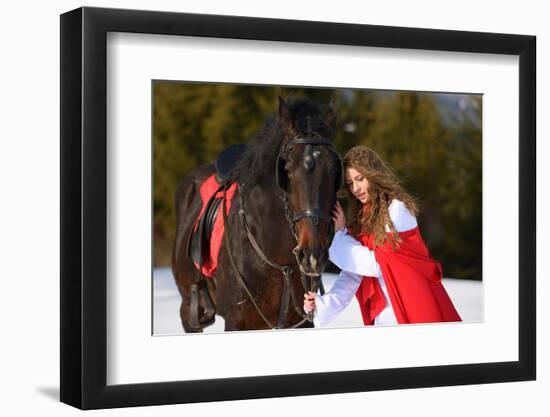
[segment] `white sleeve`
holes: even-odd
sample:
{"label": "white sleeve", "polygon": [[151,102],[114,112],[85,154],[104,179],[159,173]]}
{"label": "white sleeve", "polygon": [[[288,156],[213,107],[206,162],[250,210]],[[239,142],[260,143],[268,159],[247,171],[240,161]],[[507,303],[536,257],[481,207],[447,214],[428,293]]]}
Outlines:
{"label": "white sleeve", "polygon": [[373,251],[363,245],[349,234],[345,228],[335,233],[334,239],[329,249],[329,259],[342,270],[366,276],[377,277],[381,276],[381,272]]}
{"label": "white sleeve", "polygon": [[358,289],[362,279],[360,275],[344,271],[341,272],[329,291],[322,296],[318,294],[315,299],[316,309],[314,315],[314,323],[315,327],[322,327],[326,325],[331,321],[343,310],[348,306]]}
{"label": "white sleeve", "polygon": [[402,232],[413,229],[417,226],[417,222],[415,217],[402,201],[395,199],[394,198],[388,208],[389,214],[393,224],[397,232]]}

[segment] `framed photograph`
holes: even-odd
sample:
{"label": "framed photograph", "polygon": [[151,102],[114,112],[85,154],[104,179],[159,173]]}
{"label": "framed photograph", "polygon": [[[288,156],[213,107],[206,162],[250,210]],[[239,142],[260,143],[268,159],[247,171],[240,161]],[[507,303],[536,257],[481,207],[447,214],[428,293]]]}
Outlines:
{"label": "framed photograph", "polygon": [[[61,15],[61,401],[82,409],[106,408],[534,380],[536,376],[535,165],[535,37],[530,36],[255,18],[93,8],[82,8]],[[322,322],[322,297],[335,292],[350,270],[328,246],[347,233],[373,254],[374,273],[356,271],[360,283],[349,293],[356,298],[330,324]],[[429,252],[424,253],[435,278],[409,291],[393,261],[414,229]],[[375,177],[362,189],[362,166],[354,162],[370,148],[396,178],[386,189],[393,199],[377,206]],[[331,211],[335,201],[342,202],[348,220],[353,219],[353,202],[370,193],[369,213],[386,213],[392,222],[371,223],[346,222],[347,229],[338,227]],[[269,238],[261,234],[258,214],[272,230]],[[412,220],[394,215],[401,205]],[[386,258],[376,232],[389,247]],[[373,293],[387,302],[379,310]],[[309,289],[316,304],[306,304]]]}

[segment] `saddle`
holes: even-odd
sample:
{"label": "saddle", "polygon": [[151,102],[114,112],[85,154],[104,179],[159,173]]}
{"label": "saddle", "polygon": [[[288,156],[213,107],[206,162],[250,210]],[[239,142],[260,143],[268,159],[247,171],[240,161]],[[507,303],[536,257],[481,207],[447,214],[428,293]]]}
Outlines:
{"label": "saddle", "polygon": [[248,146],[241,144],[237,144],[228,147],[220,153],[215,163],[216,173],[205,180],[200,187],[200,194],[203,201],[203,206],[192,232],[188,246],[188,253],[197,268],[203,276],[211,278],[217,266],[217,258],[221,245],[224,230],[222,218],[217,219],[224,196],[223,192],[224,186],[227,190],[227,200],[226,205],[229,210],[237,184],[231,183],[230,175],[232,170]]}
{"label": "saddle", "polygon": [[[211,263],[210,251],[211,237],[214,226],[214,222],[217,217],[219,207],[223,197],[215,197],[222,188],[222,184],[220,186],[208,201],[203,214],[199,219],[194,231],[191,236],[190,249],[189,255],[196,266],[200,268],[207,263]],[[210,277],[210,274],[203,274],[205,275]]]}
{"label": "saddle", "polygon": [[202,331],[202,328],[214,322],[215,318],[215,307],[210,296],[205,278],[212,278],[217,267],[219,251],[221,247],[224,230],[223,216],[219,216],[220,208],[223,204],[224,194],[227,199],[225,208],[229,211],[233,197],[237,187],[237,182],[231,182],[230,175],[232,170],[246,149],[246,145],[231,145],[219,155],[215,163],[216,173],[207,178],[200,186],[200,195],[203,202],[203,206],[196,221],[188,243],[188,254],[197,269],[196,283],[191,286],[190,310],[189,325],[196,331]]}

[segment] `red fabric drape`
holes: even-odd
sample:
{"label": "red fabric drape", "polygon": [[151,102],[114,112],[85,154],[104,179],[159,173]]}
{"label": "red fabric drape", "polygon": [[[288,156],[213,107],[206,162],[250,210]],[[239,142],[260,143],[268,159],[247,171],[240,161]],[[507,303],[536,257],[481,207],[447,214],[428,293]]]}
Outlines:
{"label": "red fabric drape", "polygon": [[[414,323],[443,322],[461,321],[460,317],[441,282],[442,276],[441,264],[432,258],[422,238],[418,227],[398,234],[402,240],[397,250],[393,250],[390,240],[386,240],[385,245],[375,246],[373,235],[360,234],[357,238],[363,245],[374,251],[376,259],[380,267],[387,288],[390,301],[399,324]],[[374,319],[385,307],[384,295],[377,279],[372,277],[364,277],[356,294],[365,324],[370,325],[374,323]]]}

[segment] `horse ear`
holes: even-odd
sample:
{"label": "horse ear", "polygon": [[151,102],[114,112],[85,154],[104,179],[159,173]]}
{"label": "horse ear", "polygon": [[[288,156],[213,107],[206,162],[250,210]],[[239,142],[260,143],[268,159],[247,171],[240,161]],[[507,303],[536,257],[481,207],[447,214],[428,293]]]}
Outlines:
{"label": "horse ear", "polygon": [[325,124],[328,128],[330,137],[333,137],[335,133],[336,127],[336,112],[334,106],[334,101],[331,99],[328,105],[327,111],[326,111],[324,119]]}
{"label": "horse ear", "polygon": [[279,96],[279,121],[282,127],[286,137],[291,136],[292,130],[293,132],[290,111],[286,103],[283,98]]}

